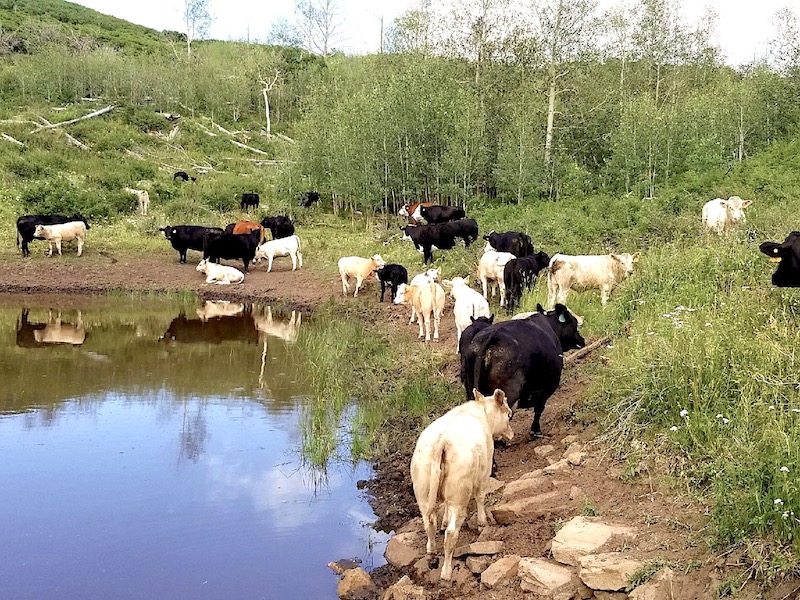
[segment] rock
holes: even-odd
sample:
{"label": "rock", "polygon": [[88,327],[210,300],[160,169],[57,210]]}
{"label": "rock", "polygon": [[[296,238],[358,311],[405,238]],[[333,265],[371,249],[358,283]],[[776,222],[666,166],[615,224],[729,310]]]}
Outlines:
{"label": "rock", "polygon": [[579,486],[572,486],[570,490],[570,497],[569,495],[570,500],[575,500],[583,496],[583,494]]}
{"label": "rock", "polygon": [[459,561],[458,563],[454,562],[453,572],[451,578],[451,583],[456,587],[460,589],[464,589],[475,582],[475,578],[470,569],[466,567],[465,563]]}
{"label": "rock", "polygon": [[543,473],[543,469],[535,469],[537,470],[531,471],[522,475],[518,478],[519,480],[531,478],[536,478],[540,477]]}
{"label": "rock", "polygon": [[565,436],[561,441],[562,447],[567,448],[571,445],[579,440],[578,436],[573,434],[572,434]]}
{"label": "rock", "polygon": [[415,517],[404,524],[394,533],[398,534],[405,533],[424,532],[424,525],[421,517]]}
{"label": "rock", "polygon": [[557,561],[568,565],[577,566],[580,557],[597,552],[612,536],[617,535],[632,538],[636,536],[635,529],[627,527],[609,524],[603,522],[597,518],[585,517],[575,517],[565,524],[557,533],[553,540],[552,547],[552,554]]}
{"label": "rock", "polygon": [[493,563],[481,573],[481,583],[491,589],[507,583],[517,575],[520,556],[516,555],[511,555],[501,558]]}
{"label": "rock", "polygon": [[503,525],[519,521],[531,520],[540,517],[550,511],[548,504],[560,497],[561,492],[556,490],[535,496],[498,504],[493,507],[492,513],[497,523]]}
{"label": "rock", "polygon": [[407,575],[385,591],[381,600],[409,600],[424,599],[428,597],[427,592],[420,586],[414,585]]}
{"label": "rock", "polygon": [[505,543],[502,541],[484,541],[480,542],[476,542],[456,548],[454,552],[454,557],[461,557],[467,555],[492,555],[500,553],[504,550]]}
{"label": "rock", "polygon": [[517,575],[521,580],[521,588],[526,591],[531,591],[546,598],[569,597],[582,586],[573,569],[549,560],[538,558],[520,558]]}
{"label": "rock", "polygon": [[515,496],[524,495],[535,495],[552,489],[552,484],[548,478],[542,477],[519,479],[508,483],[504,489],[503,498],[509,499]]}
{"label": "rock", "polygon": [[627,587],[629,578],[632,574],[643,566],[643,562],[619,553],[606,553],[602,554],[584,556],[579,559],[579,565],[578,576],[588,587],[594,590],[613,591],[621,591]]}
{"label": "rock", "polygon": [[583,448],[582,444],[576,441],[566,447],[564,454],[565,456],[572,453],[578,452],[582,452]]}
{"label": "rock", "polygon": [[426,555],[421,558],[415,563],[413,567],[414,571],[419,579],[422,579],[430,570],[430,556]]}
{"label": "rock", "polygon": [[674,580],[674,571],[667,566],[658,572],[651,580],[636,588],[629,594],[630,600],[672,600],[675,596],[673,588]]}
{"label": "rock", "polygon": [[480,574],[488,568],[492,563],[494,559],[490,556],[471,556],[466,559],[466,566],[475,574]]}
{"label": "rock", "polygon": [[566,469],[570,468],[570,462],[566,459],[562,459],[544,468],[543,471],[546,474],[553,474]]}
{"label": "rock", "polygon": [[500,538],[502,534],[502,529],[498,527],[487,526],[483,528],[476,541],[480,542],[496,540]]}
{"label": "rock", "polygon": [[337,588],[337,595],[343,600],[364,600],[376,597],[377,589],[370,577],[362,568],[358,567],[359,568],[349,569],[344,572],[342,578],[339,582]]}
{"label": "rock", "polygon": [[622,592],[611,592],[596,590],[593,597],[597,600],[628,600],[628,595]]}
{"label": "rock", "polygon": [[330,562],[326,565],[337,575],[341,575],[347,570],[357,568],[359,564],[361,564],[361,559],[355,558],[351,559],[341,559],[334,562]]}
{"label": "rock", "polygon": [[534,454],[538,457],[543,457],[548,455],[555,451],[555,447],[551,445],[542,445],[534,448]]}
{"label": "rock", "polygon": [[566,458],[569,463],[575,466],[579,466],[585,461],[588,456],[587,452],[580,451],[576,452],[572,452],[566,455]]}
{"label": "rock", "polygon": [[489,482],[486,488],[486,494],[489,495],[500,491],[505,487],[505,483],[494,478],[490,476]]}
{"label": "rock", "polygon": [[405,567],[413,564],[426,553],[425,551],[426,537],[418,533],[398,533],[390,539],[385,550],[385,556],[388,562],[397,568]]}

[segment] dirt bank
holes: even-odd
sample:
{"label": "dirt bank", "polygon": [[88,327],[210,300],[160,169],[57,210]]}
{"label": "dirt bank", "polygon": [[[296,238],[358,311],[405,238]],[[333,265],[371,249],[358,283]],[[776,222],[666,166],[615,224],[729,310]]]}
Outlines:
{"label": "dirt bank", "polygon": [[[739,557],[720,558],[709,554],[705,532],[708,508],[686,495],[667,492],[658,485],[643,466],[617,465],[595,440],[595,425],[578,418],[575,410],[589,383],[580,366],[567,369],[562,386],[548,403],[541,425],[547,437],[533,441],[528,438],[531,411],[520,411],[514,416],[515,441],[497,453],[498,479],[508,481],[549,464],[548,456],[536,449],[546,445],[562,448],[566,436],[576,436],[589,450],[589,459],[579,468],[558,474],[558,487],[571,490],[569,502],[549,507],[536,521],[495,528],[494,539],[504,540],[507,554],[547,557],[552,536],[562,523],[579,514],[594,514],[638,528],[639,534],[633,550],[640,559],[668,561],[684,573],[680,598],[716,598],[716,588]],[[112,290],[176,292],[191,289],[206,299],[280,303],[303,310],[311,310],[325,301],[355,302],[342,299],[338,276],[306,267],[294,273],[280,262],[272,273],[266,273],[265,266],[257,266],[240,286],[206,285],[192,264],[180,265],[173,256],[138,257],[93,256],[76,259],[17,259],[0,262],[0,292],[34,294],[97,294]],[[376,480],[367,483],[381,529],[393,530],[418,514],[408,474],[409,455],[399,452],[376,466]],[[408,308],[377,302],[379,287],[370,281],[356,302],[368,304],[377,321],[384,322],[404,335],[413,335],[414,329],[407,322]],[[428,585],[434,598],[533,598],[515,586],[486,592],[475,587],[457,588]],[[440,348],[452,353],[452,366],[442,375],[457,384],[455,333],[450,315],[442,321]],[[386,585],[393,583],[403,574],[387,566],[378,569],[373,578]],[[783,587],[761,596],[740,592],[739,598],[790,598]],[[460,537],[463,542],[473,541],[479,533],[465,526]],[[598,351],[587,360],[598,360],[603,351]]]}

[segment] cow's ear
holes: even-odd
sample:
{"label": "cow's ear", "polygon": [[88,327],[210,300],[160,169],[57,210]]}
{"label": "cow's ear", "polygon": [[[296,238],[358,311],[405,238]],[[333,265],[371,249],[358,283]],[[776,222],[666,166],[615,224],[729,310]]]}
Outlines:
{"label": "cow's ear", "polygon": [[744,200],[742,203],[742,208],[745,208],[751,205],[752,204],[752,200]]}
{"label": "cow's ear", "polygon": [[473,396],[476,401],[480,402],[486,399],[485,398],[476,388],[473,388]]}
{"label": "cow's ear", "polygon": [[555,304],[555,312],[558,316],[558,321],[561,323],[566,323],[567,319],[566,317],[567,311],[567,307],[562,304]]}
{"label": "cow's ear", "polygon": [[494,320],[496,314],[492,313],[489,318],[489,323],[492,324]]}
{"label": "cow's ear", "polygon": [[475,321],[475,317],[472,315],[470,315],[470,319],[473,324]]}
{"label": "cow's ear", "polygon": [[493,397],[494,401],[499,405],[497,406],[502,406],[506,400],[506,396],[502,389],[495,389],[493,393]]}
{"label": "cow's ear", "polygon": [[640,257],[640,252],[636,252],[633,256],[632,258],[634,263],[638,262]]}
{"label": "cow's ear", "polygon": [[469,285],[469,275],[464,278],[463,278],[465,285]]}
{"label": "cow's ear", "polygon": [[545,310],[540,303],[537,303],[536,309],[538,313],[544,314],[545,312]]}

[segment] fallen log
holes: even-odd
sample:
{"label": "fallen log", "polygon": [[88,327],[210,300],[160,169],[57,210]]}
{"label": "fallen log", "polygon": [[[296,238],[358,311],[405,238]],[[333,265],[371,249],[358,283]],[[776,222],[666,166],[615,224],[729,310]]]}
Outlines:
{"label": "fallen log", "polygon": [[8,134],[2,133],[0,136],[1,137],[6,140],[10,142],[20,146],[24,146],[25,144],[9,135]]}
{"label": "fallen log", "polygon": [[580,349],[573,352],[564,358],[564,365],[571,365],[601,346],[608,344],[611,340],[610,336],[605,336]]}
{"label": "fallen log", "polygon": [[57,123],[52,123],[48,125],[39,125],[38,127],[29,133],[33,134],[43,130],[61,127],[81,121],[99,116],[108,112],[114,109],[116,105],[111,105],[77,118]]}
{"label": "fallen log", "polygon": [[259,149],[255,148],[234,140],[229,140],[230,142],[239,147],[249,150],[258,154],[266,156],[270,156],[270,154],[266,152]]}

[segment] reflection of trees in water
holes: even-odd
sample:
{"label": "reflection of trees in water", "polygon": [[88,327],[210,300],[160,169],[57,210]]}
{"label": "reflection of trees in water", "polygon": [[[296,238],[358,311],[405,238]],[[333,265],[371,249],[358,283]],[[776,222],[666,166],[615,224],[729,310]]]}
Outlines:
{"label": "reflection of trees in water", "polygon": [[195,402],[197,408],[195,413],[190,415],[189,405],[189,401],[185,399],[182,402],[182,426],[180,434],[180,440],[179,463],[187,459],[196,463],[205,451],[205,446],[209,438],[204,402]]}

